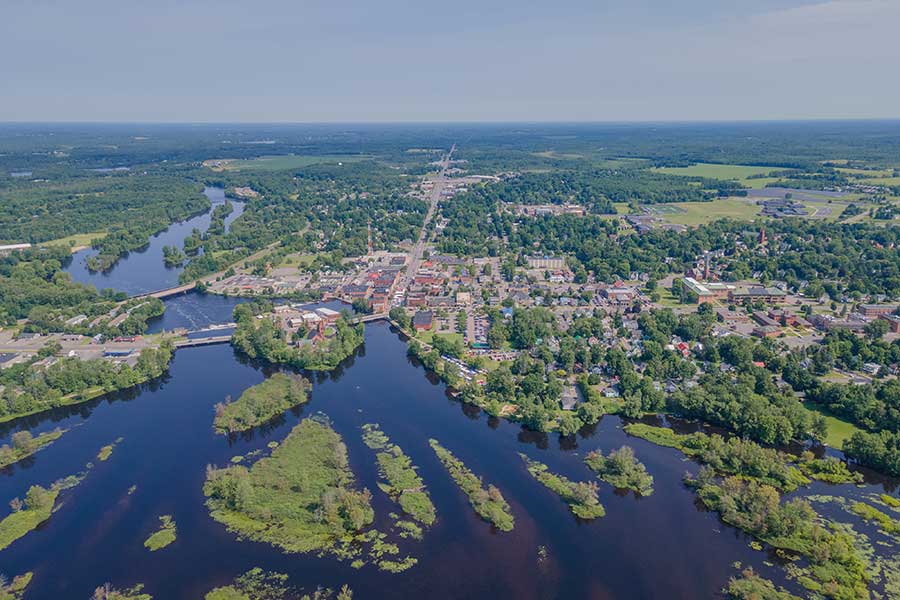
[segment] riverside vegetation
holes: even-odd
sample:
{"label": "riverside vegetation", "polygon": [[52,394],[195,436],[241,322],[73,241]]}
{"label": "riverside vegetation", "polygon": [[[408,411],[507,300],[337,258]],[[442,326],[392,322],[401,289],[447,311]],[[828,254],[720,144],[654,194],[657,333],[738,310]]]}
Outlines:
{"label": "riverside vegetation", "polygon": [[306,402],[309,385],[307,381],[301,377],[284,373],[275,373],[264,381],[245,390],[237,400],[232,402],[228,399],[223,403],[216,404],[214,426],[217,433],[225,434],[245,431],[269,421],[289,409]]}
{"label": "riverside vegetation", "polygon": [[0,446],[0,468],[6,467],[24,459],[47,447],[62,436],[67,431],[59,428],[53,430],[34,437],[29,431],[21,431],[14,433],[11,437],[11,445],[6,445]]}
{"label": "riverside vegetation", "polygon": [[[770,448],[766,448],[752,441],[734,437],[726,439],[717,434],[710,435],[700,432],[688,434],[679,434],[667,428],[656,427],[641,423],[632,423],[624,426],[627,433],[659,445],[675,448],[702,463],[710,466],[718,473],[752,478],[787,492],[793,491],[810,483],[810,478],[818,479],[833,483],[857,483],[861,476],[849,471],[844,463],[834,458],[815,459],[809,453],[798,458]],[[791,462],[799,462],[799,466],[794,466]]]}
{"label": "riverside vegetation", "polygon": [[850,535],[840,530],[831,531],[820,524],[818,516],[806,500],[796,498],[783,503],[778,492],[774,487],[752,480],[743,480],[732,475],[717,483],[714,470],[704,466],[696,477],[686,477],[687,484],[694,489],[702,503],[708,508],[717,512],[725,523],[741,529],[787,554],[799,556],[806,560],[806,566],[793,565],[792,576],[808,590],[826,597],[844,600],[869,598],[867,584],[870,578],[863,558]]}
{"label": "riverside vegetation", "polygon": [[653,477],[647,471],[645,466],[635,457],[634,450],[628,446],[624,446],[619,449],[611,451],[608,457],[604,457],[600,451],[591,452],[585,458],[585,462],[590,469],[597,473],[598,477],[617,488],[624,489],[630,489],[643,496],[647,496],[653,493]]}
{"label": "riverside vegetation", "polygon": [[514,526],[514,519],[509,506],[499,489],[490,484],[485,490],[482,480],[466,467],[464,463],[457,458],[435,439],[430,439],[429,443],[440,461],[461,490],[466,494],[472,507],[478,515],[502,531],[511,531]]}
{"label": "riverside vegetation", "polygon": [[378,484],[380,489],[399,505],[402,511],[421,524],[428,526],[434,523],[436,516],[435,508],[422,480],[411,460],[397,444],[392,444],[389,439],[376,424],[365,424],[363,428],[363,440],[368,447],[375,451],[380,475],[382,479]]}
{"label": "riverside vegetation", "polygon": [[597,482],[574,482],[563,476],[551,472],[545,464],[529,459],[525,454],[520,454],[527,467],[528,472],[538,481],[550,490],[556,493],[569,507],[572,513],[582,519],[588,520],[603,517],[606,509],[599,503],[597,492],[598,488]]}
{"label": "riverside vegetation", "polygon": [[301,600],[352,600],[353,594],[349,587],[345,585],[335,594],[332,590],[325,588],[318,588],[310,594],[301,595],[287,584],[288,577],[284,574],[265,571],[257,567],[236,578],[233,584],[213,589],[205,595],[205,600],[285,600],[289,598],[297,598]]}

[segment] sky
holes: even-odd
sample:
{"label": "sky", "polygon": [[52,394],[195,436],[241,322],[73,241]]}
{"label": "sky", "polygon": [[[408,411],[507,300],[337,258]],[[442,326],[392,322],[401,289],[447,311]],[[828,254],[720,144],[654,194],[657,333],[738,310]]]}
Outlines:
{"label": "sky", "polygon": [[900,117],[900,0],[457,0],[450,2],[419,0],[0,0],[0,121],[253,122],[576,121],[671,121]]}

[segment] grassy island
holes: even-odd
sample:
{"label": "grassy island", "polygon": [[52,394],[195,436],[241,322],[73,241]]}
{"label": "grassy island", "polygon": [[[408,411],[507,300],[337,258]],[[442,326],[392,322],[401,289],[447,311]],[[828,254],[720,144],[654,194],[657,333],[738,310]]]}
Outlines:
{"label": "grassy island", "polygon": [[0,468],[6,467],[22,460],[45,448],[61,437],[67,431],[58,428],[34,437],[27,431],[16,432],[11,438],[11,445],[3,445],[0,449]]}
{"label": "grassy island", "polygon": [[159,517],[160,523],[160,528],[155,532],[144,542],[144,546],[151,551],[156,551],[166,547],[175,541],[177,537],[177,530],[175,522],[170,515],[164,515]]}
{"label": "grassy island", "polygon": [[470,470],[448,450],[439,444],[438,440],[430,439],[429,442],[437,456],[452,478],[464,493],[468,496],[470,504],[478,515],[495,526],[502,531],[511,531],[514,526],[514,518],[508,505],[499,489],[492,485],[485,489],[481,479]]}
{"label": "grassy island", "polygon": [[0,578],[0,600],[22,600],[27,587],[30,583],[33,576],[33,572],[28,572],[21,575],[17,576],[7,583],[4,579]]}
{"label": "grassy island", "polygon": [[270,543],[288,552],[333,552],[341,557],[360,531],[374,520],[370,491],[355,489],[355,481],[348,462],[347,450],[339,435],[325,421],[309,418],[300,422],[272,452],[270,456],[260,459],[249,468],[239,465],[222,468],[208,467],[204,490],[212,517],[242,538]]}
{"label": "grassy island", "polygon": [[618,450],[614,450],[605,458],[602,453],[596,451],[589,453],[585,459],[587,466],[595,472],[600,479],[620,489],[630,489],[643,496],[651,495],[653,491],[653,478],[646,470],[645,466],[635,457],[634,450],[628,446],[623,446]]}
{"label": "grassy island", "polygon": [[422,480],[410,459],[399,446],[391,443],[389,439],[376,424],[363,425],[363,440],[368,447],[375,451],[379,469],[379,474],[383,481],[379,483],[379,488],[394,500],[407,515],[422,524],[429,525],[434,523],[436,516],[435,508]]}
{"label": "grassy island", "polygon": [[297,595],[287,584],[287,575],[265,571],[259,568],[254,568],[239,577],[230,585],[213,589],[204,596],[205,600],[281,600],[288,597],[297,597],[301,600],[351,600],[353,595],[348,586],[343,586],[336,595],[332,590],[319,588],[311,595],[307,594]]}
{"label": "grassy island", "polygon": [[545,464],[532,460],[523,454],[519,454],[525,463],[530,474],[547,488],[559,495],[562,500],[568,505],[572,513],[583,519],[593,519],[605,516],[605,509],[599,502],[597,494],[598,486],[595,482],[574,482],[560,475],[552,473]]}
{"label": "grassy island", "polygon": [[295,406],[306,402],[309,385],[306,380],[298,376],[281,373],[276,373],[261,383],[245,390],[235,402],[227,401],[216,405],[214,427],[217,433],[224,434],[245,431],[268,421]]}
{"label": "grassy island", "polygon": [[35,485],[30,487],[26,495],[24,503],[15,498],[11,503],[13,512],[0,522],[0,550],[6,549],[14,542],[32,531],[49,518],[52,512],[59,490],[55,489],[48,490],[40,486]]}

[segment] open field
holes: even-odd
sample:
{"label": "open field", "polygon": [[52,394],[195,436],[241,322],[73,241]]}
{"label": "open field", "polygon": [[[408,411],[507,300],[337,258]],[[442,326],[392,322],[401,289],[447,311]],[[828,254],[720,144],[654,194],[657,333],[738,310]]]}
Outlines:
{"label": "open field", "polygon": [[830,446],[837,449],[841,449],[845,440],[849,439],[853,434],[861,430],[854,425],[831,415],[819,406],[809,402],[804,403],[806,408],[814,412],[822,415],[826,420],[827,428],[826,443]]}
{"label": "open field", "polygon": [[839,173],[867,178],[882,178],[891,177],[893,173],[893,169],[885,169],[881,170],[869,169],[861,169],[844,167],[835,168]]}
{"label": "open field", "polygon": [[760,209],[754,202],[737,198],[728,198],[705,202],[674,203],[670,204],[653,206],[658,210],[657,215],[670,223],[694,226],[711,222],[718,219],[727,218],[751,221],[758,217]]}
{"label": "open field", "polygon": [[652,169],[655,171],[672,175],[702,177],[726,180],[737,180],[746,185],[753,187],[764,187],[766,183],[777,180],[777,178],[771,178],[755,180],[746,178],[752,175],[764,175],[779,171],[781,169],[770,167],[701,163],[685,167],[669,167]]}
{"label": "open field", "polygon": [[43,246],[57,245],[66,246],[76,249],[90,246],[93,239],[101,238],[106,236],[106,232],[94,232],[92,233],[88,233],[76,234],[62,238],[42,242],[40,245]]}
{"label": "open field", "polygon": [[880,177],[873,179],[867,179],[864,183],[870,184],[869,183],[877,185],[890,186],[900,186],[900,177]]}
{"label": "open field", "polygon": [[370,155],[339,155],[316,155],[312,156],[306,155],[263,156],[253,159],[242,160],[234,159],[227,159],[216,161],[207,161],[203,164],[214,170],[260,170],[273,171],[300,168],[316,164],[326,163],[331,164],[347,162],[356,162],[369,159]]}

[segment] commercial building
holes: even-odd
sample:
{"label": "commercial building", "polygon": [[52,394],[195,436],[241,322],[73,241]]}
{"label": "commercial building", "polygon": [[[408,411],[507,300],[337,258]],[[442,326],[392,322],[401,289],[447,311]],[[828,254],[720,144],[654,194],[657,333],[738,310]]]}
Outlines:
{"label": "commercial building", "polygon": [[696,303],[700,304],[717,300],[723,300],[728,298],[730,293],[736,289],[735,286],[718,282],[701,282],[692,277],[686,277],[682,280],[685,287],[696,295],[698,299]]}
{"label": "commercial building", "polygon": [[750,300],[751,302],[760,301],[767,304],[779,304],[784,303],[787,299],[787,293],[777,288],[757,286],[753,286],[743,290],[737,290],[729,292],[729,299],[733,302],[741,303],[746,300]]}
{"label": "commercial building", "polygon": [[416,331],[429,330],[433,327],[433,313],[430,311],[417,311],[413,318],[413,326]]}
{"label": "commercial building", "polygon": [[863,316],[869,318],[893,314],[898,309],[898,305],[894,304],[864,304],[859,306],[859,313]]}

